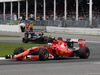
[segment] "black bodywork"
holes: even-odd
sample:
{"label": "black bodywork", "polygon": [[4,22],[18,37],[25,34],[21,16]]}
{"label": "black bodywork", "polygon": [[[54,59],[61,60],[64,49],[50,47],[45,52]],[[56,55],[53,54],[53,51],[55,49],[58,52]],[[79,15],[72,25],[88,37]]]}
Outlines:
{"label": "black bodywork", "polygon": [[45,44],[49,42],[47,41],[49,41],[51,37],[46,36],[42,33],[38,34],[36,34],[32,32],[27,32],[29,33],[25,33],[24,38],[22,40],[23,43],[28,43],[29,42],[41,44]]}

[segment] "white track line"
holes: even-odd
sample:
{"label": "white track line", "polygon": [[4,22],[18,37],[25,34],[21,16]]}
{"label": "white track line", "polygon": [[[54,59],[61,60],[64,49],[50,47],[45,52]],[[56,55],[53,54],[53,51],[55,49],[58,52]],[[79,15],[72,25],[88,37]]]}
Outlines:
{"label": "white track line", "polygon": [[100,41],[85,41],[88,43],[100,43]]}
{"label": "white track line", "polygon": [[0,57],[0,60],[5,60],[5,57]]}
{"label": "white track line", "polygon": [[100,62],[91,62],[96,65],[100,65]]}

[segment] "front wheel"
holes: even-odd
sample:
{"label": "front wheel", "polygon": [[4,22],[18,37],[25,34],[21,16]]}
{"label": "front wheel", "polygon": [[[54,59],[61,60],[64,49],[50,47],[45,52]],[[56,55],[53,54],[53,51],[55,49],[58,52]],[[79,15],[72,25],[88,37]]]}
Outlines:
{"label": "front wheel", "polygon": [[39,60],[43,60],[44,61],[48,59],[49,55],[49,53],[47,49],[43,48],[39,48],[37,53],[39,56]]}
{"label": "front wheel", "polygon": [[87,59],[90,55],[90,51],[88,47],[81,47],[79,50],[79,57],[82,59]]}
{"label": "front wheel", "polygon": [[[24,52],[24,48],[20,47],[19,47],[15,49],[13,54],[16,55],[17,55]],[[22,61],[23,60],[21,56],[20,58],[16,59],[18,61]]]}

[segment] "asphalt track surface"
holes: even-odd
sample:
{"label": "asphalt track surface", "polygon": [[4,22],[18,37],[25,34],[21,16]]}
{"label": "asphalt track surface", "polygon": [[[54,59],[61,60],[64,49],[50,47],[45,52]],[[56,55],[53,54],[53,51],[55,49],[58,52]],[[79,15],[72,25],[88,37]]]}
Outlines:
{"label": "asphalt track surface", "polygon": [[[54,59],[46,61],[30,60],[19,61],[13,60],[0,60],[0,75],[100,75],[100,37],[92,36],[88,36],[74,35],[58,34],[50,33],[46,33],[44,34],[58,37],[60,36],[64,38],[64,39],[67,38],[82,38],[87,40],[86,44],[89,48],[91,52],[91,54],[89,58],[90,59],[79,59],[78,57],[72,58],[67,57],[61,58],[54,60]],[[0,32],[0,36],[1,34],[8,35],[18,35],[22,37],[10,38],[0,38],[0,42],[16,42],[21,43],[21,40],[23,36],[23,33],[14,33]]]}

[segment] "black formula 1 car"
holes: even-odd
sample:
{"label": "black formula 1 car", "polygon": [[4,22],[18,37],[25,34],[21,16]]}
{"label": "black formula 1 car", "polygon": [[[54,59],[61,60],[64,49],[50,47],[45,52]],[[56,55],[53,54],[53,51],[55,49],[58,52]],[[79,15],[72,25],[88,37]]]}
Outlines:
{"label": "black formula 1 car", "polygon": [[32,32],[27,32],[29,33],[25,33],[24,37],[22,38],[22,42],[25,43],[31,42],[41,44],[47,44],[51,37],[46,36],[42,33],[36,34]]}

